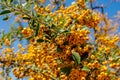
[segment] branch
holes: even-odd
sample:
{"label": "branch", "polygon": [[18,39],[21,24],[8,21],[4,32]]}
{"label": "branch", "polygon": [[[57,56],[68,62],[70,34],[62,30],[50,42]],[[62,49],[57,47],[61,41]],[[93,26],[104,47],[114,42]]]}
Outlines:
{"label": "branch", "polygon": [[8,8],[12,8],[10,9],[13,10],[14,13],[16,11],[21,13],[27,16],[31,19],[31,16],[24,12],[22,9],[18,8],[13,8],[12,6],[4,4],[5,3],[0,2],[0,5],[3,5]]}

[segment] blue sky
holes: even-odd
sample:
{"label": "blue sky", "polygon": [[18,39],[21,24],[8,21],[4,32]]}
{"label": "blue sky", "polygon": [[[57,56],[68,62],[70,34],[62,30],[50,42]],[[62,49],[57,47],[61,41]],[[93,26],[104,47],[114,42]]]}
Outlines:
{"label": "blue sky", "polygon": [[109,4],[111,0],[97,0],[99,5],[106,5],[108,6],[104,8],[105,12],[108,13],[108,17],[109,17],[113,16],[117,14],[117,11],[120,11],[120,2],[113,2],[110,4]]}

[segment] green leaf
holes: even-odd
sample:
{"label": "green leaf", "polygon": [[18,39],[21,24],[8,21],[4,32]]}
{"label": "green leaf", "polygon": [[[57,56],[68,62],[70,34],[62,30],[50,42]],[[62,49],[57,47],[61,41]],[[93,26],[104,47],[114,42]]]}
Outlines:
{"label": "green leaf", "polygon": [[69,33],[71,31],[67,30],[61,29],[60,28],[59,33]]}
{"label": "green leaf", "polygon": [[9,19],[9,16],[5,16],[7,17],[3,18],[4,21]]}
{"label": "green leaf", "polygon": [[62,48],[58,47],[57,48],[57,52],[62,52]]}
{"label": "green leaf", "polygon": [[72,68],[71,66],[67,66],[69,67],[65,67],[61,68],[61,72],[65,73],[67,76],[68,76]]}
{"label": "green leaf", "polygon": [[78,52],[74,52],[73,50],[72,54],[73,60],[74,58],[75,66],[76,66],[80,64],[81,58],[81,57]]}
{"label": "green leaf", "polygon": [[58,30],[61,32],[59,33],[62,33],[66,30],[63,29]]}
{"label": "green leaf", "polygon": [[8,0],[1,0],[2,2],[6,2]]}
{"label": "green leaf", "polygon": [[35,36],[37,36],[39,32],[39,23],[36,27],[35,32]]}
{"label": "green leaf", "polygon": [[57,45],[57,50],[56,48],[57,52],[62,52],[62,48],[60,48],[60,45]]}
{"label": "green leaf", "polygon": [[45,41],[42,39],[39,39],[36,41],[40,43],[43,42]]}
{"label": "green leaf", "polygon": [[30,18],[28,17],[23,17],[24,20],[30,20]]}
{"label": "green leaf", "polygon": [[83,1],[88,2],[90,0],[85,0]]}
{"label": "green leaf", "polygon": [[6,36],[5,35],[5,31],[3,29],[1,33],[2,37]]}
{"label": "green leaf", "polygon": [[62,44],[64,45],[68,45],[68,41],[66,41]]}
{"label": "green leaf", "polygon": [[10,0],[11,4],[13,1],[14,0]]}
{"label": "green leaf", "polygon": [[9,10],[5,10],[1,12],[0,15],[2,15],[7,14],[12,12]]}
{"label": "green leaf", "polygon": [[32,28],[33,26],[34,28],[35,20],[34,19],[30,21],[32,22],[30,23]]}
{"label": "green leaf", "polygon": [[89,27],[87,26],[83,26],[79,29],[84,30],[89,30]]}
{"label": "green leaf", "polygon": [[84,66],[82,69],[82,70],[87,71],[88,71],[89,73],[90,69],[88,66]]}
{"label": "green leaf", "polygon": [[48,15],[45,19],[46,22],[51,20],[51,17],[49,16]]}
{"label": "green leaf", "polygon": [[15,12],[14,15],[18,15],[22,13],[19,12]]}
{"label": "green leaf", "polygon": [[28,2],[30,0],[25,0]]}
{"label": "green leaf", "polygon": [[[34,37],[32,36],[28,37],[27,36],[27,40],[29,40]],[[24,36],[23,35],[23,37],[24,37]]]}
{"label": "green leaf", "polygon": [[116,61],[119,59],[119,57],[118,59],[116,55],[112,55],[113,60]]}

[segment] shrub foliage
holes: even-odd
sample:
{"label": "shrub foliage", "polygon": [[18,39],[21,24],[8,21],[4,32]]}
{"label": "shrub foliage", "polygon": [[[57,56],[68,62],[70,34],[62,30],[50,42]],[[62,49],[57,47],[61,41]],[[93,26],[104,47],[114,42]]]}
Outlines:
{"label": "shrub foliage", "polygon": [[[4,31],[1,32],[0,42],[1,46],[0,51],[1,49],[0,56],[0,68],[1,78],[8,80],[12,80],[12,76],[10,76],[10,72],[18,79],[25,79],[26,77],[30,80],[120,80],[120,58],[119,35],[114,34],[117,27],[115,22],[112,23],[104,14],[94,10],[96,8],[90,6],[92,3],[88,0],[78,0],[66,8],[64,0],[52,0],[49,2],[45,0],[28,0],[24,1],[20,0],[0,0],[1,11],[0,15],[4,16],[3,20],[5,21],[9,19],[13,14],[15,18],[16,17],[15,21],[20,25],[17,27],[11,27],[11,31],[7,33]],[[25,48],[20,42],[16,47],[16,44],[13,48],[13,43],[17,40],[23,41],[24,39],[28,41],[28,43]],[[22,27],[22,22],[28,23],[27,27]],[[14,48],[19,49],[14,51]]]}

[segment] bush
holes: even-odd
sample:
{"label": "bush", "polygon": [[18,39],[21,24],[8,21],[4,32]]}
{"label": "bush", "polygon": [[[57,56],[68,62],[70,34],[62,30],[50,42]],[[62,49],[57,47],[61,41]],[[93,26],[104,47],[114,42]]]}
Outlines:
{"label": "bush", "polygon": [[[94,7],[89,6],[92,2],[85,0],[78,0],[71,5],[67,7],[64,6],[64,0],[55,0],[46,6],[47,2],[40,0],[26,0],[24,4],[19,0],[1,0],[0,4],[2,9],[0,15],[7,15],[3,20],[8,20],[11,15],[17,16],[16,20],[20,25],[24,21],[28,23],[27,27],[20,26],[16,27],[10,27],[12,28],[10,32],[6,33],[3,31],[0,39],[1,45],[0,64],[2,77],[7,80],[11,80],[13,78],[10,76],[11,70],[13,74],[17,79],[25,79],[26,76],[30,80],[119,80],[120,62],[120,48],[118,44],[120,40],[118,36],[113,34],[111,36],[112,30],[114,33],[116,28],[115,23],[111,24],[109,19],[103,14],[98,11],[94,11]],[[25,38],[28,42],[27,47],[23,47],[22,43],[18,44],[17,52],[11,47],[16,40],[24,40]],[[94,35],[90,34],[94,31]],[[102,9],[104,7],[99,7]],[[15,47],[16,49],[16,44]]]}

